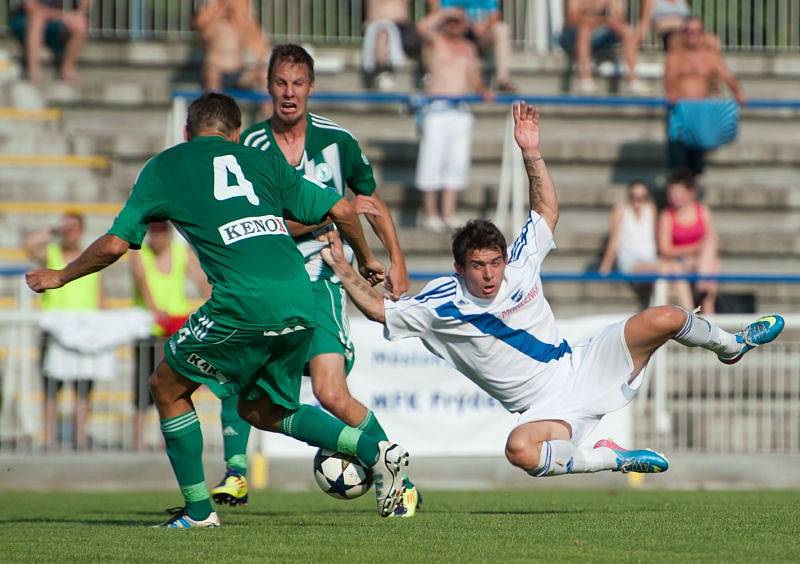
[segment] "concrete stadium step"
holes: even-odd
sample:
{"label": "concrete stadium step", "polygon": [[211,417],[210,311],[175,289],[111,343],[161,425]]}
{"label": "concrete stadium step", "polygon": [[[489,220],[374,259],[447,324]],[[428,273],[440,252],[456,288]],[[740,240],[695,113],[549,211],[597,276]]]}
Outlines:
{"label": "concrete stadium step", "polygon": [[[705,202],[715,210],[728,209],[761,209],[786,210],[800,208],[800,193],[795,187],[797,173],[791,167],[768,172],[755,169],[712,168],[707,174],[702,185]],[[654,175],[652,170],[623,169],[617,173],[607,167],[577,166],[562,162],[550,165],[551,174],[557,189],[560,205],[565,208],[574,207],[588,208],[599,207],[606,209],[625,198],[624,189],[626,182],[635,178],[642,178],[649,182],[653,189],[661,190],[666,182],[665,174]],[[414,167],[387,166],[374,162],[377,181],[383,198],[394,206],[405,207],[418,205],[421,197],[414,187]],[[471,168],[469,186],[459,197],[460,205],[475,209],[493,210],[496,205],[500,172],[498,163],[478,163]]]}
{"label": "concrete stadium step", "polygon": [[[177,77],[198,82],[202,55],[194,42],[93,42],[89,43],[84,54],[83,75],[87,80],[99,79],[116,81],[130,79],[132,74],[150,84],[165,84],[176,78],[176,69],[184,69]],[[750,96],[791,97],[792,86],[790,82],[799,76],[797,57],[791,55],[757,54],[741,54],[727,53],[726,59],[729,65],[736,72]],[[566,64],[564,54],[534,55],[520,51],[512,56],[512,75],[523,92],[558,93]],[[325,90],[352,90],[354,84],[361,84],[359,48],[323,48],[315,49],[321,79],[325,81]],[[659,92],[663,63],[663,53],[645,52],[640,55],[639,70],[644,79],[652,82],[655,91]],[[398,90],[411,91],[413,83],[411,66],[407,66],[398,73]],[[6,41],[6,46],[17,52],[16,43]]]}

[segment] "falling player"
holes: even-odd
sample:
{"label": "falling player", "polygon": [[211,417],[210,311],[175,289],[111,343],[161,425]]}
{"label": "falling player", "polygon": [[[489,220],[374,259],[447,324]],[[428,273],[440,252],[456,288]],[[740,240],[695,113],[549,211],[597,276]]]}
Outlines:
{"label": "falling player", "polygon": [[323,258],[330,264],[355,303],[366,316],[385,325],[385,336],[390,340],[418,337],[431,352],[446,360],[510,411],[519,414],[518,423],[507,438],[505,452],[509,462],[536,477],[610,470],[625,472],[662,472],[668,469],[667,459],[652,450],[627,450],[608,439],[589,447],[579,446],[606,413],[622,408],[633,399],[641,385],[649,359],[656,350],[671,339],[690,347],[701,347],[716,353],[721,361],[732,365],[751,349],[774,340],[785,326],[779,314],[760,318],[739,333],[729,334],[709,321],[675,306],[652,307],[626,320],[606,327],[586,342],[572,345],[560,337],[549,305],[542,292],[540,270],[543,259],[554,246],[553,233],[559,214],[555,190],[540,150],[539,110],[522,103],[514,106],[515,139],[522,152],[529,181],[530,214],[518,237],[508,250],[503,236],[490,221],[472,220],[453,237],[454,275],[433,280],[417,296],[396,302],[385,300],[351,268],[344,258],[338,236],[330,234],[331,248],[323,251]]}

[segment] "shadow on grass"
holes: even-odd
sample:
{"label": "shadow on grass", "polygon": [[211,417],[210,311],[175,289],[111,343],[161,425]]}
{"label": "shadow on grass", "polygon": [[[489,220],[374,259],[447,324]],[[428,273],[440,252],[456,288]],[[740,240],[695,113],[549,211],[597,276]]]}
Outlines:
{"label": "shadow on grass", "polygon": [[[547,515],[551,514],[555,515],[568,514],[576,514],[585,513],[585,511],[581,509],[521,509],[519,510],[486,510],[466,511],[462,513],[473,515]],[[445,513],[455,513],[450,510]],[[431,511],[431,513],[436,513],[435,511]]]}
{"label": "shadow on grass", "polygon": [[83,519],[56,518],[25,518],[21,519],[16,519],[0,520],[3,525],[26,524],[34,524],[38,527],[43,525],[56,524],[82,525],[107,527],[111,526],[128,527],[135,527],[139,528],[147,526],[147,523],[140,520],[120,519],[91,520]]}

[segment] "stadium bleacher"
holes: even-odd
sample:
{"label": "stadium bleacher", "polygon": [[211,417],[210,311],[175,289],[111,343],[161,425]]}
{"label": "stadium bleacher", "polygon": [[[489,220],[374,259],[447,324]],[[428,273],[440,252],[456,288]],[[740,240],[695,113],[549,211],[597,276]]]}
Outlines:
{"label": "stadium bleacher", "polygon": [[[89,212],[89,237],[99,234],[107,225],[145,159],[164,147],[172,90],[179,88],[196,89],[199,60],[190,42],[91,42],[86,50],[82,85],[51,87],[44,108],[24,111],[13,108],[15,82],[6,79],[0,114],[0,172],[5,197],[0,212],[2,260],[17,263],[21,231],[52,223],[67,202]],[[663,109],[633,106],[579,108],[554,105],[543,107],[548,159],[558,186],[562,209],[558,250],[547,263],[552,270],[576,272],[584,269],[599,250],[606,228],[608,212],[627,180],[642,177],[657,185],[664,183]],[[794,121],[800,113],[797,109],[744,110],[739,141],[715,153],[703,181],[707,200],[714,210],[721,235],[725,270],[732,272],[797,272],[800,268],[800,200],[794,188],[800,149]],[[394,209],[411,270],[439,271],[449,266],[449,237],[421,232],[415,228],[418,197],[412,186],[417,143],[414,119],[401,104],[369,105],[369,120],[362,119],[364,104],[313,103],[312,109],[353,130],[374,163],[384,197]],[[471,181],[459,207],[463,217],[492,215],[496,202],[506,106],[477,107]],[[727,58],[751,97],[792,98],[800,72],[797,58],[790,55],[733,54]],[[632,307],[636,298],[625,284],[592,285],[562,282],[546,289],[558,315],[579,315],[590,301],[593,311],[616,311]],[[317,48],[319,91],[354,91],[360,83],[357,49]],[[518,52],[514,59],[514,78],[523,93],[557,94],[564,58],[554,54],[532,58]],[[759,305],[765,308],[800,302],[800,286],[755,287]],[[125,267],[116,267],[107,277],[110,296],[130,295]],[[656,54],[643,55],[644,76],[657,89],[660,68]],[[412,72],[400,72],[400,90],[411,90]],[[0,41],[0,48],[14,53],[18,46],[8,39]],[[731,292],[748,289],[731,284]]]}

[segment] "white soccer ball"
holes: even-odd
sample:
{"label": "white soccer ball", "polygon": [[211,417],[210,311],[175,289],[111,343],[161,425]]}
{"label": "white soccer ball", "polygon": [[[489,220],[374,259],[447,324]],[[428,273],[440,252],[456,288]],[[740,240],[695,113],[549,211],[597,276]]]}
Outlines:
{"label": "white soccer ball", "polygon": [[373,482],[372,471],[366,467],[355,457],[340,453],[327,450],[319,449],[315,455],[313,464],[314,470],[314,476],[320,488],[329,495],[338,499],[354,499],[366,493],[371,487]]}

